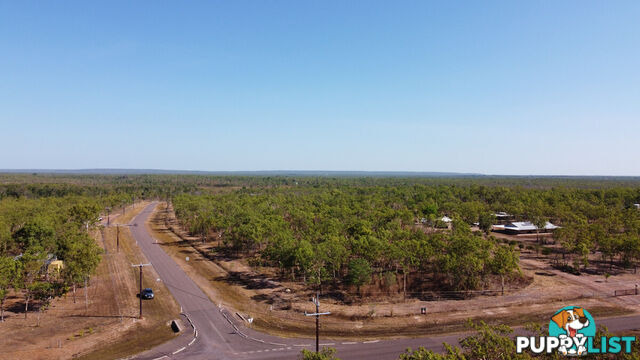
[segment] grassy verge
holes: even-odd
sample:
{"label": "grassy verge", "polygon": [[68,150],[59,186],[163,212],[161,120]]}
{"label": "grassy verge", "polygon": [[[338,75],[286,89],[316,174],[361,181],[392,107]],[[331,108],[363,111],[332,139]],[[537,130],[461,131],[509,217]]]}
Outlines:
{"label": "grassy verge", "polygon": [[[468,332],[467,319],[458,319],[454,321],[429,321],[390,329],[384,326],[363,327],[360,329],[332,327],[328,329],[324,327],[322,331],[324,338],[333,339],[363,340],[384,338],[389,339],[412,337],[423,337],[427,335],[438,335]],[[309,326],[298,326],[290,323],[283,325],[278,321],[274,322],[272,318],[259,318],[254,321],[253,328],[265,332],[280,336],[289,337],[293,334],[310,338],[316,335],[314,325],[310,320]],[[474,321],[483,321],[489,324],[496,325],[500,324],[515,327],[519,327],[527,323],[539,323],[543,320],[547,320],[551,316],[549,311],[533,311],[525,314],[481,316],[470,318]],[[595,318],[606,317],[613,317],[633,314],[632,311],[617,307],[589,307],[590,312]]]}

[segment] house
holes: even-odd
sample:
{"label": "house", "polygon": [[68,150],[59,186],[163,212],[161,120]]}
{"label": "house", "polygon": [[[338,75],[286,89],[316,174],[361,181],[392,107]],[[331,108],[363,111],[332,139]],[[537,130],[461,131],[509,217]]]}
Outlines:
{"label": "house", "polygon": [[452,221],[452,219],[447,216],[444,216],[439,220],[445,223],[451,223]]}
{"label": "house", "polygon": [[640,203],[636,203],[632,205],[637,209],[640,209]]}
{"label": "house", "polygon": [[58,260],[57,256],[53,254],[48,254],[46,259],[45,260],[41,271],[46,272],[47,277],[48,275],[59,274],[64,268],[64,264],[62,260]]}
{"label": "house", "polygon": [[49,263],[47,267],[47,273],[49,274],[53,274],[60,273],[64,268],[64,262],[61,260],[54,260],[50,262]]}
{"label": "house", "polygon": [[501,211],[502,212],[497,212],[493,214],[496,218],[497,219],[499,220],[511,218],[513,217],[512,215]]}
{"label": "house", "polygon": [[505,212],[501,211],[502,212],[497,212],[493,214],[492,214],[496,219],[497,224],[506,224],[509,222],[514,220],[514,216]]}
{"label": "house", "polygon": [[[523,222],[512,222],[502,226],[498,225],[494,226],[494,230],[502,230],[506,232],[512,234],[537,233],[538,227],[528,220]],[[543,229],[540,230],[540,232],[551,232],[559,227],[547,221]]]}

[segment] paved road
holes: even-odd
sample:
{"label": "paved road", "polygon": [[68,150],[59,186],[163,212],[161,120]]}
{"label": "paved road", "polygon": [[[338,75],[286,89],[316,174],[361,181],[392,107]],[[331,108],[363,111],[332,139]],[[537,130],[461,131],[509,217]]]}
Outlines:
{"label": "paved road", "polygon": [[[178,338],[137,356],[142,359],[295,359],[303,348],[314,349],[314,341],[307,339],[295,339],[274,337],[245,328],[234,315],[213,303],[196,284],[152,238],[143,225],[157,204],[152,202],[131,222],[140,225],[130,228],[134,238],[161,279],[173,295],[198,332],[194,340],[193,331],[187,331]],[[424,338],[372,341],[365,342],[321,341],[321,344],[337,348],[340,359],[396,359],[407,347],[416,348],[422,346],[437,351],[443,350],[442,343],[456,344],[460,335],[448,335]],[[598,324],[607,325],[610,331],[628,330],[640,327],[640,316],[632,316],[599,320]]]}

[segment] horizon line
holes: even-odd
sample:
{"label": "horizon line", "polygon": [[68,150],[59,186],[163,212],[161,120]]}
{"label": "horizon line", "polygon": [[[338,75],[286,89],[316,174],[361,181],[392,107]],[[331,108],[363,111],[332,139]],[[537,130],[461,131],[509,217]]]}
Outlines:
{"label": "horizon line", "polygon": [[433,177],[537,177],[584,178],[640,178],[640,175],[596,175],[592,174],[588,175],[582,174],[575,175],[561,174],[491,174],[472,172],[438,171],[386,170],[273,170],[191,170],[169,169],[135,168],[90,168],[68,169],[47,169],[29,168],[17,169],[0,169],[0,174],[74,174],[97,175],[134,175],[183,174],[198,174],[209,175],[224,174],[233,175],[243,174],[266,175],[270,174],[282,176],[283,175],[312,175],[319,176],[356,174],[369,175],[392,175],[397,177],[399,175]]}

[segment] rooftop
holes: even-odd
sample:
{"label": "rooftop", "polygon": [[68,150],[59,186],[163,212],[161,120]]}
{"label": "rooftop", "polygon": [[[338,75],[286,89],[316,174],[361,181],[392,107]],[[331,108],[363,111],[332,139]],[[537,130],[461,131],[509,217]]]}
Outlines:
{"label": "rooftop", "polygon": [[[514,222],[504,225],[505,230],[506,229],[519,231],[536,230],[537,226],[533,224],[533,223],[529,221],[524,221],[526,222]],[[559,228],[559,227],[547,221],[544,227],[545,230],[553,230]]]}

